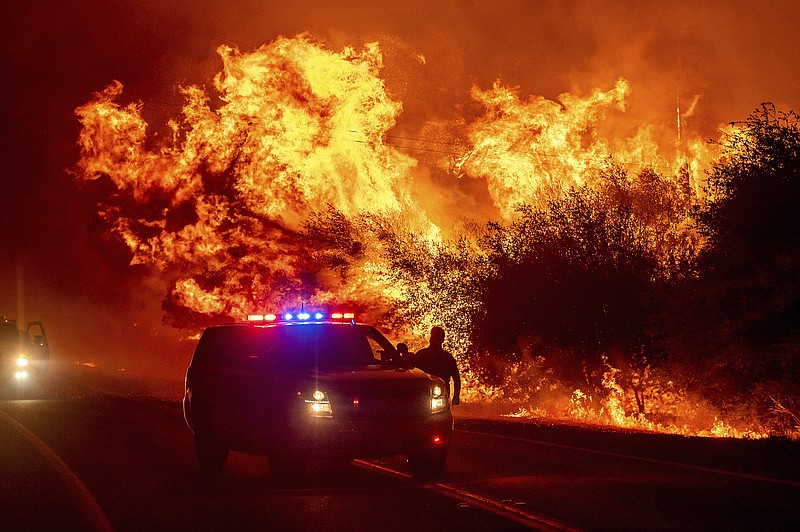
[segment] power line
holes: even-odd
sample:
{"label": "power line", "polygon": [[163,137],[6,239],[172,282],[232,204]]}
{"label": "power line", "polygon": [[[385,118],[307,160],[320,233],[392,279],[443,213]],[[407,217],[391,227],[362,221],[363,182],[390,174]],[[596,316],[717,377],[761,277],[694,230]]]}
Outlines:
{"label": "power line", "polygon": [[[621,161],[613,159],[613,153],[606,157],[588,156],[582,158],[583,161],[600,164],[608,161],[621,166],[651,168],[659,168],[672,169],[673,165],[663,164],[651,164],[644,162]],[[458,157],[466,155],[465,153],[405,145],[386,142],[380,144],[400,149],[430,152]],[[429,142],[463,147],[470,152],[469,146],[461,143],[452,143],[419,138],[386,135],[385,137],[416,141],[422,143]],[[540,160],[536,164],[547,167],[576,168],[575,164],[564,162],[555,163],[551,161],[545,162]],[[368,140],[340,138],[332,137],[338,140],[377,146],[377,142]],[[545,160],[559,157],[559,153],[547,151],[536,151],[535,155],[539,155]],[[493,161],[509,160],[511,157],[501,156],[488,156],[482,155],[481,159]]]}
{"label": "power line", "polygon": [[[344,138],[332,136],[331,138],[340,141],[351,142],[374,146],[380,144],[398,149],[437,154],[457,158],[463,157],[473,149],[467,144],[460,142],[391,134],[384,134],[383,138],[431,145],[448,146],[462,149],[462,151],[457,151],[440,148],[435,148],[423,146],[416,146],[392,142],[378,142],[365,139]],[[617,160],[613,160],[613,153],[609,153],[607,157],[583,157],[584,161],[600,164],[607,162],[631,168],[639,167],[648,168],[673,169],[672,165]],[[566,162],[555,162],[551,159],[559,159],[561,154],[551,151],[536,151],[535,154],[540,156],[543,160],[537,161],[537,165],[550,168],[573,168],[577,166]],[[181,108],[185,105],[159,100],[152,100],[148,102],[176,108]],[[482,159],[492,161],[509,161],[510,157],[502,155],[489,156],[483,155]],[[359,131],[351,129],[345,130],[337,128],[329,127],[327,131],[345,131],[352,134],[361,135]]]}

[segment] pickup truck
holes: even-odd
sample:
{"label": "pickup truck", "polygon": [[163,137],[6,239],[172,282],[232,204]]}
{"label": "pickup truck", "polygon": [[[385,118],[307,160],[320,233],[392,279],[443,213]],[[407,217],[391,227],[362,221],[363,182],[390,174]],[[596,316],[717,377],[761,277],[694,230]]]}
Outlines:
{"label": "pickup truck", "polygon": [[185,377],[184,417],[194,436],[196,455],[202,471],[216,475],[222,473],[230,450],[266,455],[272,476],[288,480],[302,476],[309,458],[341,460],[405,455],[414,478],[430,478],[443,470],[454,423],[445,386],[441,379],[405,365],[395,347],[375,327],[356,322],[350,313],[290,313],[250,316],[248,321],[206,328],[200,338]]}

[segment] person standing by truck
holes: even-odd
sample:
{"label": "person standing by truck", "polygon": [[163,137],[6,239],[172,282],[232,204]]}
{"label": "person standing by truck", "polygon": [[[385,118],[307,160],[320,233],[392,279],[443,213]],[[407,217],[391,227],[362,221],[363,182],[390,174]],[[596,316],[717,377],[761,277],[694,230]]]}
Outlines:
{"label": "person standing by truck", "polygon": [[431,328],[429,346],[422,349],[410,357],[413,365],[425,372],[443,379],[450,396],[450,380],[453,380],[452,399],[451,404],[456,405],[460,403],[461,380],[456,360],[451,353],[444,349],[445,332],[442,327],[436,326]]}

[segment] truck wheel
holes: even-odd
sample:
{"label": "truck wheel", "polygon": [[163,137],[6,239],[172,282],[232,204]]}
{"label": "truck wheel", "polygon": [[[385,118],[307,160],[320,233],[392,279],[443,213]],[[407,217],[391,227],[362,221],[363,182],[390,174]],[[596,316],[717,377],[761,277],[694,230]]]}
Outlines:
{"label": "truck wheel", "polygon": [[207,435],[200,431],[196,431],[194,440],[197,459],[202,473],[211,476],[221,476],[228,458],[229,451],[226,446],[222,445],[211,436]]}
{"label": "truck wheel", "polygon": [[444,470],[446,463],[446,449],[436,449],[434,450],[418,451],[407,455],[408,464],[413,478],[419,480],[428,480],[438,475]]}

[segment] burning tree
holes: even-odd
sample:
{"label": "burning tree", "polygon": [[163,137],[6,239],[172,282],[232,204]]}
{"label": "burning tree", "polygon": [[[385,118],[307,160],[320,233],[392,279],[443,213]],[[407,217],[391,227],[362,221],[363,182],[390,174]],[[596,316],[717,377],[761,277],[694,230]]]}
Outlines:
{"label": "burning tree", "polygon": [[703,379],[695,385],[706,387],[709,393],[730,414],[776,422],[771,428],[780,433],[792,432],[792,416],[770,417],[769,411],[798,412],[800,404],[796,391],[800,375],[800,219],[797,202],[800,197],[800,126],[796,114],[778,112],[771,104],[765,104],[745,122],[738,123],[723,143],[723,155],[715,165],[709,179],[709,200],[696,212],[700,228],[709,241],[697,261],[697,276],[678,287],[669,316],[673,358],[676,365],[691,368]]}
{"label": "burning tree", "polygon": [[664,357],[654,321],[661,303],[659,296],[668,280],[678,272],[673,241],[697,242],[686,221],[689,212],[687,199],[672,182],[649,170],[631,176],[619,167],[610,167],[599,176],[603,186],[573,188],[561,197],[550,201],[547,209],[519,206],[519,219],[509,224],[489,223],[484,242],[495,273],[487,282],[482,303],[484,309],[475,325],[476,344],[513,362],[525,356],[544,355],[557,377],[571,382],[600,384],[606,362],[642,376],[647,363]]}
{"label": "burning tree", "polygon": [[[378,73],[383,61],[376,44],[335,53],[324,49],[305,35],[292,39],[281,38],[248,54],[224,45],[218,49],[224,68],[213,80],[221,104],[215,106],[203,87],[193,86],[181,88],[186,100],[180,120],[171,120],[172,140],[155,149],[148,147],[147,126],[141,116],[141,103],[121,104],[122,84],[116,81],[76,111],[83,126],[80,138],[81,158],[75,173],[82,182],[108,181],[111,192],[100,199],[99,214],[132,251],[131,263],[149,265],[168,277],[170,287],[165,306],[174,324],[195,328],[210,320],[243,315],[257,307],[325,303],[342,283],[326,286],[301,234],[307,216],[330,205],[350,218],[365,210],[400,216],[418,232],[433,238],[437,230],[410,197],[410,174],[416,161],[384,143],[385,133],[393,126],[402,106],[390,98]],[[346,295],[363,302],[378,300],[383,286],[368,275],[350,277]]]}
{"label": "burning tree", "polygon": [[[255,307],[348,303],[369,314],[369,320],[390,325],[418,348],[432,323],[446,326],[450,343],[476,387],[542,404],[545,391],[563,393],[562,411],[574,414],[591,411],[593,395],[617,406],[610,422],[664,405],[683,394],[663,373],[669,362],[691,363],[697,349],[727,342],[727,354],[747,351],[739,360],[774,377],[795,361],[797,294],[796,210],[786,203],[796,199],[796,122],[792,115],[752,121],[725,145],[727,157],[713,168],[710,201],[697,211],[705,234],[698,233],[690,210],[703,200],[701,169],[712,153],[699,142],[684,141],[671,161],[663,156],[645,124],[629,139],[606,138],[596,126],[610,115],[623,112],[630,87],[621,79],[610,90],[595,89],[584,97],[563,93],[556,102],[540,97],[521,98],[519,91],[496,83],[490,90],[472,89],[471,97],[484,114],[446,124],[426,123],[423,132],[456,131],[455,140],[438,138],[435,162],[427,169],[388,139],[403,106],[391,97],[380,76],[383,60],[378,44],[332,52],[307,35],[279,39],[248,54],[224,45],[218,49],[223,69],[213,80],[214,95],[201,86],[182,87],[185,103],[180,117],[169,122],[173,137],[156,147],[148,136],[141,103],[122,104],[122,84],[116,81],[76,111],[83,125],[76,177],[99,196],[99,216],[130,251],[131,263],[149,267],[167,280],[166,315],[173,325],[194,329],[223,318],[240,317]],[[447,233],[433,223],[416,198],[426,194],[416,179],[427,171],[446,182],[443,168],[454,169],[459,177],[482,180],[497,220],[454,221]],[[782,355],[756,365],[756,346],[768,345]],[[775,409],[795,409],[774,385]],[[705,237],[710,244],[697,261]],[[742,214],[756,218],[741,225]],[[758,298],[763,289],[776,297]]]}

